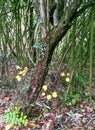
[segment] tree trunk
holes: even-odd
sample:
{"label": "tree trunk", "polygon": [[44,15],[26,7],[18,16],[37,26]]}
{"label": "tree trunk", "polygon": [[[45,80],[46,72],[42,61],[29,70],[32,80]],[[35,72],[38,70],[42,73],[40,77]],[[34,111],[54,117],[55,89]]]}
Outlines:
{"label": "tree trunk", "polygon": [[[73,17],[76,12],[76,11],[79,6],[81,2],[78,2],[81,0],[78,0],[76,3],[76,0],[71,4],[71,7],[67,8],[67,11],[65,13],[65,17],[62,17],[58,25],[59,26],[54,27],[54,28],[50,34],[46,36],[43,40],[46,44],[47,45],[46,48],[45,54],[42,58],[38,63],[38,65],[37,65],[33,74],[32,77],[33,78],[31,82],[30,88],[27,94],[27,98],[26,100],[27,104],[35,103],[36,100],[38,96],[40,91],[41,91],[42,87],[43,84],[48,71],[48,66],[51,61],[51,60],[54,50],[58,44],[59,42],[66,33],[71,26],[72,25]],[[42,25],[41,26],[42,28]]]}
{"label": "tree trunk", "polygon": [[[27,94],[27,98],[26,101],[28,105],[28,106],[36,101],[38,97],[40,90],[41,92],[42,86],[43,84],[48,71],[48,66],[51,61],[54,50],[58,44],[59,42],[64,36],[73,23],[72,21],[76,18],[78,13],[77,9],[80,7],[81,1],[82,0],[73,0],[73,1],[70,5],[65,11],[65,15],[64,13],[60,20],[58,25],[55,27],[54,28],[49,34],[45,34],[45,36],[42,40],[46,43],[46,48],[45,53],[44,55],[38,63],[32,76],[32,80],[30,86],[30,88]],[[34,0],[36,7],[38,7],[38,2]],[[31,108],[27,110],[29,114],[29,112],[30,112],[32,108]],[[45,23],[42,24],[44,25],[41,24],[41,28],[42,26],[44,27]],[[79,11],[81,12],[80,9]]]}

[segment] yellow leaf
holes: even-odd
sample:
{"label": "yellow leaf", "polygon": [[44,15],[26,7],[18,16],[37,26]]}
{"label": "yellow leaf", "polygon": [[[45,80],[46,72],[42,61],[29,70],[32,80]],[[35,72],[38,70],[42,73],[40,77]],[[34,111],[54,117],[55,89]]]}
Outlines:
{"label": "yellow leaf", "polygon": [[28,69],[26,66],[24,69],[24,70],[27,74]]}
{"label": "yellow leaf", "polygon": [[52,96],[51,95],[47,95],[47,100],[50,100]]}
{"label": "yellow leaf", "polygon": [[25,71],[21,71],[17,74],[23,74],[24,72]]}
{"label": "yellow leaf", "polygon": [[31,127],[35,127],[36,125],[35,121],[31,121],[27,124]]}
{"label": "yellow leaf", "polygon": [[21,75],[26,76],[24,75],[28,72],[28,68],[26,66],[23,71],[23,74]]}
{"label": "yellow leaf", "polygon": [[16,68],[17,70],[20,69],[22,68],[16,65]]}
{"label": "yellow leaf", "polygon": [[66,75],[64,74],[66,73],[62,72],[59,74],[63,77]]}
{"label": "yellow leaf", "polygon": [[26,73],[24,70],[22,74],[24,77]]}
{"label": "yellow leaf", "polygon": [[66,82],[70,82],[70,78],[67,77],[65,80]]}
{"label": "yellow leaf", "polygon": [[45,92],[47,89],[47,85],[43,85],[43,87],[42,87]]}
{"label": "yellow leaf", "polygon": [[19,72],[19,74],[22,74],[20,75],[26,76],[24,75],[28,72],[28,68],[26,67],[25,66],[24,70]]}
{"label": "yellow leaf", "polygon": [[18,75],[17,74],[16,79],[19,81],[21,81],[21,77]]}
{"label": "yellow leaf", "polygon": [[54,91],[52,94],[52,97],[56,98],[57,96],[57,92]]}
{"label": "yellow leaf", "polygon": [[45,92],[42,92],[42,96],[45,96]]}

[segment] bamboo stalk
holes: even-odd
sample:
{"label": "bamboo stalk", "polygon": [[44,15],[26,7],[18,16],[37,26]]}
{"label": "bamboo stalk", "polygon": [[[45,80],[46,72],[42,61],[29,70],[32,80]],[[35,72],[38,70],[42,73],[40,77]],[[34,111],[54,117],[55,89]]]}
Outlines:
{"label": "bamboo stalk", "polygon": [[94,9],[92,6],[91,13],[91,28],[90,32],[91,30],[90,43],[90,59],[89,60],[90,64],[90,68],[89,81],[89,100],[91,105],[92,103],[92,69],[93,55],[93,43],[94,29]]}

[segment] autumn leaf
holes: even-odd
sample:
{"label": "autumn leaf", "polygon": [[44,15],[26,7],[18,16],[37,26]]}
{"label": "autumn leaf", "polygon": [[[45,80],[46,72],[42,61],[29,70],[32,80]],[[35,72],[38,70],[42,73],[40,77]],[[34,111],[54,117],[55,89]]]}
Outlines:
{"label": "autumn leaf", "polygon": [[22,68],[16,65],[16,70],[17,70]]}
{"label": "autumn leaf", "polygon": [[70,77],[71,74],[69,72],[65,75],[69,77]]}
{"label": "autumn leaf", "polygon": [[22,74],[20,75],[26,76],[24,75],[28,72],[28,68],[26,67],[25,66],[24,70],[19,72],[19,74]]}
{"label": "autumn leaf", "polygon": [[18,75],[19,74],[23,74],[23,71],[19,71]]}
{"label": "autumn leaf", "polygon": [[6,102],[8,102],[10,98],[9,97],[5,97],[3,101]]}
{"label": "autumn leaf", "polygon": [[8,123],[5,127],[5,130],[10,130],[13,126],[13,124],[12,126],[10,122],[9,125]]}
{"label": "autumn leaf", "polygon": [[47,85],[43,85],[42,89],[45,91],[47,90]]}
{"label": "autumn leaf", "polygon": [[51,95],[47,95],[47,100],[49,100],[53,97]]}
{"label": "autumn leaf", "polygon": [[42,96],[45,96],[45,92],[42,92]]}
{"label": "autumn leaf", "polygon": [[64,74],[66,73],[62,72],[59,74],[63,77],[66,75]]}
{"label": "autumn leaf", "polygon": [[29,69],[26,67],[25,66],[24,70],[25,75],[27,73]]}
{"label": "autumn leaf", "polygon": [[18,81],[21,81],[21,76],[17,75],[16,78]]}
{"label": "autumn leaf", "polygon": [[31,127],[35,127],[36,125],[35,121],[31,121],[27,124]]}
{"label": "autumn leaf", "polygon": [[70,78],[67,77],[65,80],[66,82],[70,82]]}
{"label": "autumn leaf", "polygon": [[52,97],[56,98],[57,96],[57,92],[54,91],[52,94]]}

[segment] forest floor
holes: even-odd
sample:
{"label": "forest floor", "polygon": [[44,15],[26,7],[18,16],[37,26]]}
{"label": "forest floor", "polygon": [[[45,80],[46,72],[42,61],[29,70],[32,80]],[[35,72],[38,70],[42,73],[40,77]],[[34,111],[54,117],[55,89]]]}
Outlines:
{"label": "forest floor", "polygon": [[28,121],[27,126],[23,126],[19,127],[18,125],[12,126],[11,126],[10,122],[6,122],[5,119],[6,112],[7,113],[11,111],[10,106],[17,106],[21,101],[20,96],[20,91],[23,87],[23,85],[19,83],[14,81],[6,82],[1,80],[0,83],[0,130],[95,130],[95,101],[93,101],[93,105],[90,105],[88,101],[88,98],[83,99],[85,100],[79,99],[75,104],[71,105],[69,104],[71,103],[70,101],[67,105],[65,104],[64,106],[64,101],[60,96],[60,94],[62,98],[62,93],[64,96],[64,89],[66,88],[62,88],[62,84],[59,83],[59,81],[55,87],[53,85],[53,81],[50,80],[54,78],[52,77],[46,81],[47,86],[49,86],[48,91],[44,93],[50,94],[49,93],[52,91],[56,91],[58,94],[56,98],[52,98],[49,100],[46,99],[46,96],[42,96],[42,94],[40,94],[40,95],[37,102],[36,103],[35,109]]}

